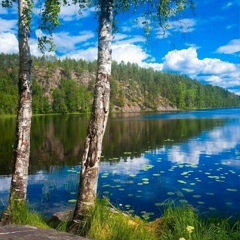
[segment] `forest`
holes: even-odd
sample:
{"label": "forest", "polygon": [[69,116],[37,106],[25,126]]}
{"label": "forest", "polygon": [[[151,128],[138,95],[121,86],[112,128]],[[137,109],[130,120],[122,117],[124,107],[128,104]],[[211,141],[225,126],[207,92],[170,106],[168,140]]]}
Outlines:
{"label": "forest", "polygon": [[[232,107],[236,107],[240,106],[240,97],[222,88],[210,85],[205,85],[184,75],[169,73],[165,73],[151,69],[142,68],[136,64],[132,63],[118,63],[113,60],[112,67],[111,94],[111,112],[131,112],[148,111],[200,109]],[[61,113],[85,113],[91,111],[97,65],[97,61],[90,62],[82,60],[76,60],[67,58],[62,60],[52,56],[46,57],[33,57],[33,70],[32,74],[33,88],[33,114]],[[19,56],[16,54],[0,54],[0,115],[9,114],[16,114],[17,110],[18,94],[18,70]]]}

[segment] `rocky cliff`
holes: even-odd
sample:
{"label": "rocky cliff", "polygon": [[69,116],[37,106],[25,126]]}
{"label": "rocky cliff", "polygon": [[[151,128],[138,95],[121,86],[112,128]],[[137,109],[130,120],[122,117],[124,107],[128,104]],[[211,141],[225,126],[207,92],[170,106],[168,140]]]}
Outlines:
{"label": "rocky cliff", "polygon": [[[137,82],[129,80],[121,80],[115,79],[114,82],[115,83],[113,91],[114,93],[114,99],[111,103],[111,108],[112,112],[130,112],[153,111],[170,111],[178,109],[166,99],[159,94],[157,98],[146,101],[146,98],[151,95],[148,91],[143,92],[141,87]],[[73,70],[67,71],[62,68],[46,68],[35,66],[33,69],[33,77],[37,82],[43,89],[44,95],[48,97],[49,100],[52,104],[53,98],[53,89],[60,88],[63,80],[68,80],[70,79],[75,81],[86,89],[86,91],[93,91],[96,77],[96,73],[91,73],[85,70],[80,73]]]}

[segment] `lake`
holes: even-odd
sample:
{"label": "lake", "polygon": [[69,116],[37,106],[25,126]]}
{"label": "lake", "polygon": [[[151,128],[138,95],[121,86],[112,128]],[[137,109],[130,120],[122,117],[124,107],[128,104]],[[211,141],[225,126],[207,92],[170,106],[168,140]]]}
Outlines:
{"label": "lake", "polygon": [[[225,217],[229,216],[240,217],[240,109],[220,109],[185,112],[115,114],[110,116],[104,139],[100,171],[98,192],[100,196],[107,196],[115,206],[148,219],[155,219],[161,215],[166,204],[172,200],[176,204],[190,204],[200,212],[206,215]],[[56,212],[74,208],[77,194],[81,159],[88,121],[88,115],[58,115],[56,116],[35,116],[32,121],[30,165],[29,171],[28,202],[34,209],[48,216]],[[4,208],[8,201],[12,169],[12,153],[13,149],[16,118],[0,118],[0,213]]]}

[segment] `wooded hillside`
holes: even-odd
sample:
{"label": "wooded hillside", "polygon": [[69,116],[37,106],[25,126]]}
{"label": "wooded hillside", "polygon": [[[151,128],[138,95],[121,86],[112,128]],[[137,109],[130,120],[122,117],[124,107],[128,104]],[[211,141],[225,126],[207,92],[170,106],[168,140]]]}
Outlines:
{"label": "wooded hillside", "polygon": [[[209,85],[203,85],[196,81],[182,75],[164,73],[150,69],[141,68],[136,64],[112,62],[112,74],[111,111],[136,112],[143,111],[185,109],[220,108],[221,107],[235,107],[240,106],[240,97],[222,88]],[[33,113],[60,113],[87,112],[91,109],[97,62],[89,62],[82,60],[78,61],[71,59],[60,60],[54,57],[45,58],[33,58]],[[16,114],[18,95],[18,55],[15,54],[11,55],[0,54],[0,114]]]}

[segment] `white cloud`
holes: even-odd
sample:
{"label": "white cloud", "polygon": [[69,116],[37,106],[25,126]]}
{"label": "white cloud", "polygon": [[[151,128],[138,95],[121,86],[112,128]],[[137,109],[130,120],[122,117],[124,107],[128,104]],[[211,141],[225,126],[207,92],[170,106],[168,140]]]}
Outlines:
{"label": "white cloud", "polygon": [[[2,7],[0,7],[0,14],[7,14],[7,9]],[[0,3],[1,5],[1,0]]]}
{"label": "white cloud", "polygon": [[192,47],[189,47],[191,48],[180,50],[175,50],[168,52],[164,58],[164,66],[163,70],[171,71],[180,72],[180,73],[184,71],[185,74],[190,74],[188,75],[196,76],[200,71],[202,67],[202,63],[201,62],[198,58],[196,49]]}
{"label": "white cloud", "polygon": [[203,64],[202,71],[199,73],[204,74],[219,74],[230,73],[236,71],[236,67],[234,64],[227,62],[222,61],[219,59],[214,59],[206,58],[202,60],[200,60]]}
{"label": "white cloud", "polygon": [[64,55],[64,59],[66,57],[72,58],[78,60],[78,59],[82,59],[88,61],[92,61],[97,60],[97,47],[90,47],[86,49],[82,49],[75,51],[69,52],[68,54]]}
{"label": "white cloud", "polygon": [[9,1],[13,3],[12,4],[11,8],[8,8],[2,7],[2,4],[3,0],[0,0],[0,14],[11,14],[9,13],[13,14],[17,14],[18,10],[18,6],[17,1]]}
{"label": "white cloud", "polygon": [[18,53],[18,41],[16,37],[13,33],[5,32],[7,33],[0,33],[0,52],[3,53],[7,54]]}
{"label": "white cloud", "polygon": [[67,32],[61,32],[53,35],[54,42],[56,45],[57,50],[62,53],[65,53],[75,49],[77,44],[88,41],[89,39],[94,38],[94,33],[89,31],[83,31],[78,33],[80,34],[76,36],[69,36],[71,35]]}
{"label": "white cloud", "polygon": [[0,19],[0,31],[5,31],[3,32],[8,31],[16,30],[17,28],[17,20],[13,19],[15,20],[8,20],[1,18]]}
{"label": "white cloud", "polygon": [[118,62],[124,61],[125,63],[129,62],[132,63],[136,63],[140,65],[141,65],[143,61],[147,59],[149,56],[147,53],[142,50],[142,48],[133,44],[129,44],[125,43],[127,44],[114,44],[112,48],[113,48],[113,53],[112,51],[113,59],[114,60],[115,60]]}
{"label": "white cloud", "polygon": [[[30,39],[30,45],[29,43],[30,47],[31,55],[36,56],[38,57],[43,55],[39,49],[38,46],[38,41],[35,39]],[[48,51],[44,54],[47,55],[55,55],[55,53],[53,52],[48,52]]]}
{"label": "white cloud", "polygon": [[159,27],[154,30],[154,34],[156,34],[156,38],[162,39],[167,38],[173,34],[170,32],[174,32],[187,33],[192,32],[195,30],[196,20],[188,18],[184,18],[186,19],[182,19],[175,21],[171,21],[169,24],[169,25],[168,29],[164,29],[160,27]]}
{"label": "white cloud", "polygon": [[156,38],[162,39],[166,39],[167,38],[171,35],[170,31],[166,30],[162,29],[164,28],[159,28],[155,30],[156,34]]}
{"label": "white cloud", "polygon": [[141,62],[141,66],[145,68],[151,68],[157,71],[162,71],[163,67],[163,64],[157,63],[147,63],[143,62],[142,64]]}
{"label": "white cloud", "polygon": [[240,51],[240,39],[234,39],[232,40],[226,45],[219,47],[216,52],[218,53],[229,54],[239,53]]}
{"label": "white cloud", "polygon": [[179,21],[174,21],[170,22],[170,25],[169,30],[171,30],[177,32],[181,32],[185,33],[192,32],[195,30],[196,20],[188,18],[184,18],[186,19],[177,20]]}
{"label": "white cloud", "polygon": [[85,18],[91,15],[91,13],[97,12],[96,11],[95,7],[87,8],[83,9],[81,12],[81,14],[79,14],[79,7],[76,5],[72,4],[69,6],[63,6],[61,7],[61,11],[59,16],[65,21],[70,21],[77,20],[83,18]]}
{"label": "white cloud", "polygon": [[124,26],[121,28],[123,32],[131,32],[132,30],[132,28],[128,26]]}
{"label": "white cloud", "polygon": [[137,35],[132,36],[124,34],[116,34],[114,37],[114,39],[113,44],[118,45],[124,44],[128,44],[141,43],[146,41],[146,40],[143,36]]}
{"label": "white cloud", "polygon": [[[145,60],[146,60],[151,56],[145,52],[142,48],[143,47],[135,45],[135,43],[141,43],[145,41],[145,40],[142,36],[134,35],[136,36],[131,36],[124,34],[119,33],[114,36],[114,41],[112,47],[112,59],[120,63],[122,61],[126,63],[128,62],[133,63],[137,63],[139,66],[147,68],[153,68],[156,70],[162,70],[163,65],[158,63],[146,63]],[[73,45],[68,43],[68,47],[69,49],[71,45],[73,51],[68,52],[67,57],[73,58],[76,59],[83,59],[88,61],[92,61],[97,59],[97,46],[92,46],[88,48],[84,49],[75,50],[73,49]],[[67,41],[63,41],[64,37],[60,36],[59,39],[64,42],[69,42]],[[63,46],[66,43],[62,43]]]}
{"label": "white cloud", "polygon": [[229,3],[225,3],[222,8],[222,10],[228,9],[229,8],[233,6],[233,2],[227,2]]}
{"label": "white cloud", "polygon": [[204,58],[202,61],[198,57],[196,48],[191,47],[187,49],[177,50],[170,51],[164,58],[164,70],[173,70],[179,72],[180,72],[191,75],[191,76],[195,77],[199,74],[221,74],[234,72],[237,70],[235,65],[231,63],[222,61],[219,59]]}
{"label": "white cloud", "polygon": [[199,80],[209,83],[213,85],[219,86],[224,88],[235,87],[240,85],[239,72],[238,66],[232,63],[222,61],[219,59],[213,59],[209,58],[199,59],[197,53],[197,49],[193,47],[189,47],[191,48],[179,50],[175,50],[168,52],[164,58],[163,66],[163,70],[168,71],[174,71],[182,74],[186,74],[193,78],[197,78]]}

